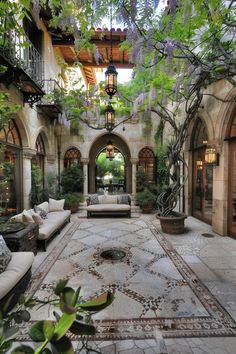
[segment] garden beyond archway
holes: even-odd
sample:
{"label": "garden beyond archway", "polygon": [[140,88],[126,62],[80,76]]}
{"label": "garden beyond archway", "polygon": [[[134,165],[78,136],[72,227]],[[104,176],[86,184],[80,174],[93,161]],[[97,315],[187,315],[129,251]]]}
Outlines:
{"label": "garden beyond archway", "polygon": [[132,166],[130,160],[130,151],[128,146],[124,140],[120,137],[114,134],[104,134],[97,139],[92,146],[90,151],[89,158],[89,185],[88,187],[89,193],[96,193],[96,161],[99,154],[106,148],[108,141],[112,141],[112,142],[116,149],[118,151],[121,153],[124,159],[124,179],[123,190],[128,193],[132,193]]}

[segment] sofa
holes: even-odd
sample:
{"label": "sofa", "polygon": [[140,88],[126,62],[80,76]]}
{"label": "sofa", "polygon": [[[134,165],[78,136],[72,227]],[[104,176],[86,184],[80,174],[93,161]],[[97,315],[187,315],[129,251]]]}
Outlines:
{"label": "sofa", "polygon": [[16,304],[20,294],[24,293],[31,278],[31,268],[34,258],[33,252],[11,252],[6,245],[4,239],[0,236],[0,296],[0,308],[3,309],[5,304],[5,312],[10,311]]}
{"label": "sofa", "polygon": [[129,195],[99,195],[95,194],[89,196],[86,201],[87,201],[87,218],[89,218],[95,216],[118,216],[116,215],[131,217],[131,199]]}
{"label": "sofa", "polygon": [[56,200],[49,197],[49,202],[44,202],[38,205],[35,205],[34,208],[35,209],[25,210],[21,213],[16,215],[11,218],[11,221],[23,222],[30,223],[34,222],[39,225],[38,242],[42,244],[45,252],[46,250],[47,242],[57,233],[64,227],[65,223],[70,222],[71,210],[64,210],[64,204],[65,200]]}

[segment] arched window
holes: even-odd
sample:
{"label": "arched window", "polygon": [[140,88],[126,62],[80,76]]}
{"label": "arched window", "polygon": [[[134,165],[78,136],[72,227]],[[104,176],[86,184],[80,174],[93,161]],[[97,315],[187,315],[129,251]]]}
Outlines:
{"label": "arched window", "polygon": [[192,138],[192,145],[193,149],[195,149],[201,147],[202,147],[207,144],[207,139],[208,139],[205,125],[203,124],[201,119],[198,118],[195,127],[194,132]]}
{"label": "arched window", "polygon": [[156,176],[156,160],[155,156],[153,152],[150,148],[144,147],[139,153],[139,166],[142,167],[145,173],[148,177],[151,182],[155,182]]}
{"label": "arched window", "polygon": [[38,166],[40,169],[42,173],[43,178],[44,176],[44,167],[45,153],[45,149],[43,139],[41,134],[39,134],[37,138],[35,143],[36,155],[32,160],[32,163]]}
{"label": "arched window", "polygon": [[73,166],[71,165],[76,165],[80,166],[81,162],[81,155],[80,151],[76,148],[71,148],[67,150],[64,157],[64,167],[67,168]]}
{"label": "arched window", "polygon": [[10,120],[6,126],[0,130],[0,142],[5,144],[5,150],[0,151],[0,206],[2,214],[11,214],[17,211],[20,202],[21,196],[21,180],[19,164],[19,158],[21,145],[21,141],[19,133],[16,125],[14,120]]}

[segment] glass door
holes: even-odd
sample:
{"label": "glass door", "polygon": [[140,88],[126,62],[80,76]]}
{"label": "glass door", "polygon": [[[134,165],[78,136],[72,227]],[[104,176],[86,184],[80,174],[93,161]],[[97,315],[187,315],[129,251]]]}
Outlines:
{"label": "glass door", "polygon": [[211,224],[212,218],[212,209],[213,175],[213,165],[205,163],[205,148],[199,148],[194,151],[193,156],[193,164],[194,162],[193,171],[193,211],[193,216],[194,216],[206,222]]}
{"label": "glass door", "polygon": [[228,189],[229,194],[228,203],[228,212],[229,210],[228,219],[228,230],[230,235],[236,237],[236,141],[234,138],[234,140],[230,142],[229,149],[229,191]]}

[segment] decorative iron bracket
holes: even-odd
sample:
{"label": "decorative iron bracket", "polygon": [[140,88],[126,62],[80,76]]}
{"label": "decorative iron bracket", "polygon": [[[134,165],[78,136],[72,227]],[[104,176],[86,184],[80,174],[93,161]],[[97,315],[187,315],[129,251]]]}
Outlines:
{"label": "decorative iron bracket", "polygon": [[24,103],[28,103],[31,108],[32,108],[35,103],[41,100],[41,99],[43,95],[43,93],[33,93],[23,92],[23,101]]}

